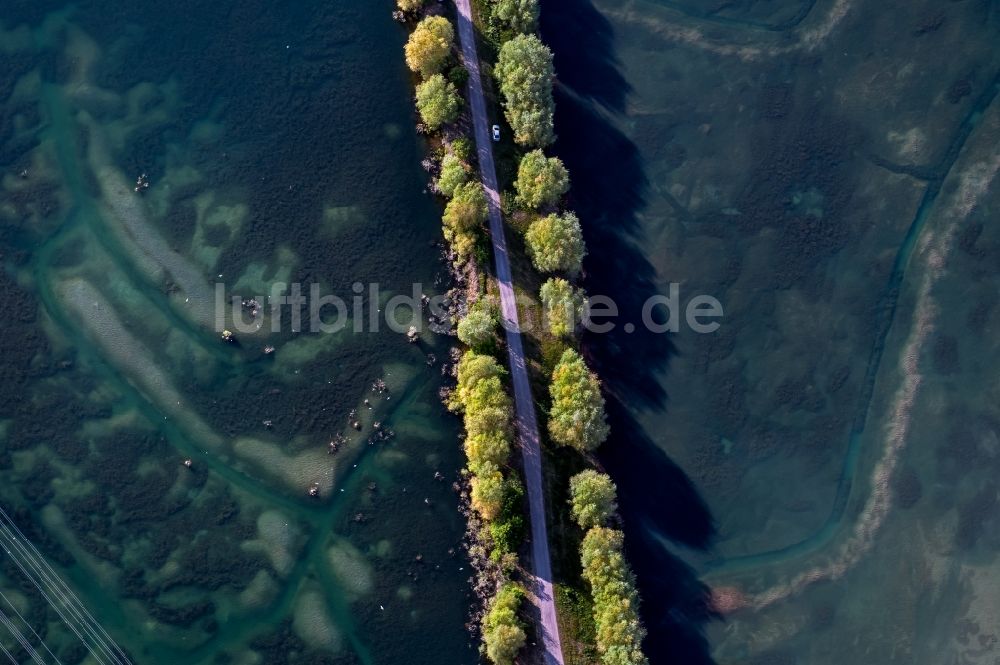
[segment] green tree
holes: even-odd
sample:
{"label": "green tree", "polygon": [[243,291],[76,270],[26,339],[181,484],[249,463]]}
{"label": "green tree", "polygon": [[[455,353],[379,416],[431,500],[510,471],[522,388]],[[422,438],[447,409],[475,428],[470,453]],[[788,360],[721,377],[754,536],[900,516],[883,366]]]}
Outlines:
{"label": "green tree", "polygon": [[457,333],[460,340],[472,348],[482,348],[494,340],[496,327],[498,323],[493,303],[484,298],[472,305],[465,317],[460,320],[457,327]]}
{"label": "green tree", "polygon": [[464,444],[464,448],[468,461],[469,469],[474,473],[479,473],[486,463],[498,467],[508,464],[511,447],[508,433],[503,431],[495,432],[479,433],[473,436],[467,436]]}
{"label": "green tree", "polygon": [[554,205],[570,188],[568,171],[558,157],[547,158],[539,148],[525,154],[520,160],[515,186],[519,203],[533,209]]}
{"label": "green tree", "polygon": [[511,431],[511,412],[509,408],[490,406],[467,410],[464,420],[467,436],[474,437],[492,432],[504,433],[508,437]]}
{"label": "green tree", "polygon": [[494,15],[513,30],[522,33],[532,33],[536,30],[539,11],[538,0],[497,0],[494,10]]}
{"label": "green tree", "polygon": [[591,585],[593,597],[597,647],[602,656],[602,661],[608,665],[648,665],[648,661],[641,651],[641,644],[646,634],[638,615],[639,599],[634,577],[625,559],[623,534],[619,531],[601,527],[596,527],[589,530],[585,536],[581,548],[581,561],[584,577]]}
{"label": "green tree", "polygon": [[511,401],[499,377],[493,376],[478,381],[469,389],[466,395],[464,422],[467,436],[473,438],[484,436],[503,436],[509,440],[512,435],[512,425],[511,420],[512,410]]}
{"label": "green tree", "polygon": [[474,475],[471,480],[471,502],[473,507],[483,519],[489,521],[493,519],[501,512],[505,490],[505,483],[502,473],[497,466],[487,463],[482,466],[479,473]]}
{"label": "green tree", "polygon": [[431,130],[435,130],[443,125],[456,121],[461,107],[461,100],[454,85],[446,80],[442,74],[438,73],[431,76],[425,81],[416,86],[416,105],[422,120]]}
{"label": "green tree", "polygon": [[495,376],[479,380],[472,386],[468,393],[466,405],[466,416],[492,408],[510,411],[511,403],[500,378]]}
{"label": "green tree", "polygon": [[553,440],[562,445],[568,445],[581,451],[593,451],[607,438],[609,430],[606,420],[604,400],[601,394],[598,379],[586,366],[582,357],[574,349],[566,349],[553,372],[550,392],[552,403],[548,424],[550,434]]}
{"label": "green tree", "polygon": [[454,411],[464,411],[469,401],[473,389],[480,381],[491,378],[501,378],[506,374],[506,370],[500,366],[493,356],[477,353],[471,350],[464,353],[458,364],[457,373],[457,385],[452,397],[450,408]]}
{"label": "green tree", "polygon": [[579,221],[576,215],[571,212],[561,214],[551,214],[534,221],[529,227],[525,235],[528,250],[535,268],[542,272],[564,272],[575,276],[580,270],[586,250]]}
{"label": "green tree", "polygon": [[543,310],[544,320],[550,332],[558,337],[568,336],[573,332],[577,324],[582,318],[584,313],[585,299],[582,291],[572,286],[567,280],[560,278],[550,278],[542,284],[540,291],[540,298]]}
{"label": "green tree", "polygon": [[554,140],[553,119],[554,105],[552,97],[552,81],[554,74],[551,51],[533,34],[516,36],[502,45],[495,70],[504,99],[505,115],[514,132],[514,139],[519,145],[540,147],[550,144]]}
{"label": "green tree", "polygon": [[448,153],[443,157],[441,165],[441,171],[437,183],[439,191],[447,197],[451,198],[458,187],[467,182],[469,178],[469,174],[466,166],[460,157],[453,153]]}
{"label": "green tree", "polygon": [[486,198],[481,186],[478,182],[467,182],[455,188],[452,198],[446,206],[443,219],[444,225],[444,236],[461,260],[472,254],[477,238],[477,233],[487,216],[487,207]]}
{"label": "green tree", "polygon": [[496,665],[512,665],[518,653],[525,645],[526,635],[517,616],[525,595],[524,590],[516,584],[506,583],[498,592],[495,598],[491,601],[489,610],[483,619],[482,632],[487,657]]}
{"label": "green tree", "polygon": [[405,57],[407,65],[412,71],[420,73],[425,78],[440,72],[449,57],[454,41],[454,28],[448,19],[441,16],[431,16],[423,19],[419,22],[411,34],[405,47]]}
{"label": "green tree", "polygon": [[397,5],[400,10],[411,13],[420,10],[425,4],[426,0],[397,0]]}
{"label": "green tree", "polygon": [[574,518],[581,527],[585,529],[600,526],[604,526],[617,509],[616,494],[616,488],[610,477],[594,470],[588,469],[570,478],[570,501]]}

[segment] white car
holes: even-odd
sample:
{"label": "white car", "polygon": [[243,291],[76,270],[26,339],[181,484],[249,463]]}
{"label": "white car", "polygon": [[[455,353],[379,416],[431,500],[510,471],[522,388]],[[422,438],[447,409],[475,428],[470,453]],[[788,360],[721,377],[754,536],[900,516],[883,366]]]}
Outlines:
{"label": "white car", "polygon": [[492,127],[492,138],[494,142],[500,142],[500,129],[499,125],[495,124]]}

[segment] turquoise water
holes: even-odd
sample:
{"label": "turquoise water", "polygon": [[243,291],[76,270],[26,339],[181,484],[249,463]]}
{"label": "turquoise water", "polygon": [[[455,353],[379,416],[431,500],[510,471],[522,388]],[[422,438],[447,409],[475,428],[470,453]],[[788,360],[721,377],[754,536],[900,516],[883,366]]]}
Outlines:
{"label": "turquoise water", "polygon": [[[413,346],[383,325],[380,332],[296,333],[284,319],[279,332],[236,333],[235,343],[224,343],[215,325],[215,288],[245,298],[267,294],[274,283],[298,282],[351,300],[353,283],[378,283],[382,295],[360,299],[367,311],[418,282],[428,295],[438,291],[439,208],[426,193],[401,50],[405,34],[378,3],[298,3],[292,8],[259,3],[180,3],[151,7],[96,2],[7,4],[0,22],[2,110],[0,224],[4,310],[3,361],[8,379],[0,417],[0,504],[134,663],[437,662],[443,651],[460,663],[477,660],[463,630],[469,594],[459,545],[464,527],[450,483],[461,463],[454,423],[437,401],[448,340],[426,337]],[[0,589],[9,600],[2,608],[39,654],[43,644],[63,663],[94,663],[73,625],[42,598],[10,556],[0,563]],[[0,643],[20,662],[30,662],[29,650],[0,629]],[[133,191],[142,173],[150,187]]]}
{"label": "turquoise water", "polygon": [[[542,26],[555,51],[561,86],[558,150],[575,176],[574,195],[593,254],[585,264],[589,291],[614,294],[633,323],[644,299],[677,281],[685,294],[709,293],[724,304],[723,325],[715,335],[623,333],[592,337],[587,345],[612,397],[614,436],[601,458],[619,484],[632,557],[642,586],[652,662],[781,663],[992,663],[996,657],[995,587],[1000,577],[994,476],[997,470],[996,339],[998,160],[999,15],[993,3],[882,3],[851,1],[720,3],[561,0],[548,3]],[[584,56],[558,28],[571,24],[599,37]]]}

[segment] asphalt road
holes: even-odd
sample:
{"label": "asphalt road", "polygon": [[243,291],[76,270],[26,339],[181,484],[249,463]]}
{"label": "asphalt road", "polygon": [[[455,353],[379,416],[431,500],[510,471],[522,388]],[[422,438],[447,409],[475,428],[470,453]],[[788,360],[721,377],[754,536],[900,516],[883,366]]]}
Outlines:
{"label": "asphalt road", "polygon": [[458,30],[464,62],[469,74],[468,91],[482,181],[488,199],[489,221],[495,258],[496,275],[500,290],[502,315],[506,334],[515,402],[517,432],[522,453],[527,495],[530,508],[532,573],[534,578],[533,601],[537,604],[540,617],[539,631],[546,665],[564,665],[553,592],[551,563],[545,515],[539,430],[525,360],[511,275],[510,265],[501,214],[498,186],[491,141],[491,122],[487,115],[477,52],[474,27],[469,0],[455,0],[458,12]]}

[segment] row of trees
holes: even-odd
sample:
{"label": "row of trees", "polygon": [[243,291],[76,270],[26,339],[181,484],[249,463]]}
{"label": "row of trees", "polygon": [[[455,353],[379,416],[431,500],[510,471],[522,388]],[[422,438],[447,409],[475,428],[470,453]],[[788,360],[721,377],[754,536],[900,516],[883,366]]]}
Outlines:
{"label": "row of trees", "polygon": [[[458,381],[449,405],[451,409],[463,413],[466,436],[464,447],[471,478],[471,505],[485,523],[491,545],[490,558],[505,568],[508,561],[516,560],[516,551],[524,540],[525,524],[523,513],[524,488],[515,474],[511,473],[508,466],[513,445],[512,404],[503,382],[507,372],[492,355],[477,352],[470,349],[464,353],[458,364]],[[512,663],[517,651],[524,645],[524,633],[515,617],[521,596],[517,586],[507,584],[499,590],[483,623],[484,647],[493,663]]]}
{"label": "row of trees", "polygon": [[[497,314],[494,301],[481,296],[457,324],[458,338],[469,347],[457,365],[457,384],[450,397],[448,408],[463,415],[465,434],[464,447],[470,479],[470,501],[479,520],[469,520],[472,525],[482,524],[475,550],[486,550],[505,580],[507,570],[516,564],[516,551],[524,540],[523,486],[508,465],[513,444],[512,403],[505,385],[506,372],[489,352],[495,349]],[[422,79],[416,86],[416,107],[425,128],[433,133],[457,121],[463,105],[458,88],[465,70],[459,66],[446,71],[452,61],[455,34],[451,22],[441,16],[428,16],[417,22],[405,46],[406,65]],[[470,167],[471,147],[468,138],[447,139],[449,132],[442,132],[438,175],[434,188],[447,199],[442,219],[444,236],[460,262],[465,262],[476,251],[487,216],[487,203],[483,188]],[[482,623],[483,650],[496,665],[511,665],[527,639],[518,615],[525,592],[519,586],[505,582],[490,602]],[[536,0],[501,0],[499,8],[510,21],[534,21],[530,14],[532,5],[537,18]],[[403,17],[415,19],[425,4],[425,0],[396,0]]]}
{"label": "row of trees", "polygon": [[[552,83],[554,76],[551,52],[535,34],[516,34],[501,45],[496,69],[506,117],[518,144],[528,149],[520,160],[514,185],[514,203],[531,221],[524,235],[526,248],[536,270],[547,276],[539,293],[547,330],[557,338],[571,339],[585,312],[586,294],[572,283],[580,273],[586,249],[578,216],[558,207],[570,188],[569,172],[559,158],[546,156],[542,149],[554,142]],[[639,598],[633,576],[625,560],[622,532],[608,527],[617,510],[616,489],[608,476],[589,469],[569,480],[573,518],[586,532],[580,552],[584,578],[590,585],[593,597],[597,647],[607,665],[645,665],[647,661],[640,647],[645,634],[638,615]],[[565,349],[551,374],[548,434],[555,443],[586,453],[596,450],[610,435],[599,380],[575,349]],[[521,33],[533,32],[534,20],[529,9]]]}
{"label": "row of trees", "polygon": [[[423,79],[416,86],[416,106],[422,122],[426,129],[433,132],[456,121],[461,113],[463,101],[455,84],[444,75],[443,71],[453,60],[455,33],[452,23],[444,16],[428,16],[417,22],[404,48],[407,67]],[[486,198],[480,184],[469,180],[469,168],[465,160],[442,139],[444,154],[441,160],[437,188],[449,200],[443,215],[444,235],[461,262],[468,259],[475,249],[487,212]],[[424,6],[424,0],[397,0],[397,6],[409,16]]]}
{"label": "row of trees", "polygon": [[624,537],[621,531],[608,526],[617,509],[616,487],[609,477],[594,470],[586,470],[570,479],[570,488],[572,513],[579,526],[587,531],[580,548],[583,576],[592,587],[597,647],[607,665],[649,665],[640,647],[646,634],[638,614],[639,598],[634,577],[628,565],[624,551]]}
{"label": "row of trees", "polygon": [[634,577],[628,565],[624,551],[624,536],[621,531],[604,527],[596,527],[588,530],[581,547],[581,560],[584,578],[591,584],[593,597],[597,647],[606,665],[648,665],[648,661],[642,651],[642,642],[646,634],[638,614],[639,598]]}
{"label": "row of trees", "polygon": [[452,395],[450,406],[453,410],[463,413],[466,435],[465,448],[469,470],[473,473],[472,486],[472,503],[477,512],[487,521],[495,519],[501,513],[507,486],[502,470],[508,464],[512,443],[512,405],[502,380],[506,373],[493,356],[469,350],[464,353],[458,365],[458,383]]}

